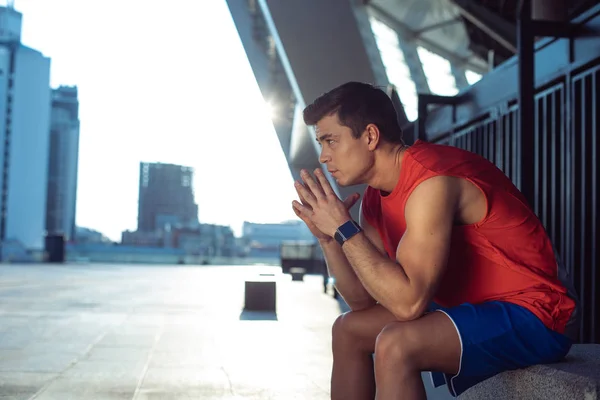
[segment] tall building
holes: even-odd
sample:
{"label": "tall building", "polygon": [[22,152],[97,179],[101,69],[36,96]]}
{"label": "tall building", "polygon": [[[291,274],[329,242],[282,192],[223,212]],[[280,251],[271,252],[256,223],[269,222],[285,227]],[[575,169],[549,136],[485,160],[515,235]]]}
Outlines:
{"label": "tall building", "polygon": [[140,170],[138,214],[138,231],[152,231],[163,228],[167,225],[175,225],[198,226],[198,207],[195,202],[192,183],[193,179],[193,168],[171,164],[155,163],[140,163]]}
{"label": "tall building", "polygon": [[79,143],[79,131],[80,125],[78,115],[79,104],[77,87],[62,86],[52,91],[52,103],[50,137],[50,149],[48,175],[48,192],[46,214],[46,229],[49,234],[63,234],[68,241],[75,237],[75,221],[78,165]]}
{"label": "tall building", "polygon": [[37,51],[22,45],[20,39],[22,15],[12,8],[0,7],[0,203],[0,242],[2,242],[2,259],[10,258],[7,247],[25,250],[23,254],[36,253],[43,250],[44,244],[48,170],[50,110],[50,60]]}

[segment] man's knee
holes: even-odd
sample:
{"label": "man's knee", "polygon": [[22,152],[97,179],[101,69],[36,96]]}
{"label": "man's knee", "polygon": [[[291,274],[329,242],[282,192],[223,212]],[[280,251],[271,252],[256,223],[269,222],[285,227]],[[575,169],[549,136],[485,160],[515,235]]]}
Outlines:
{"label": "man's knee", "polygon": [[411,328],[410,322],[392,322],[385,326],[377,338],[375,346],[375,356],[376,362],[380,365],[392,365],[401,364],[405,366],[409,366],[409,364],[414,364],[418,357],[419,338],[415,336],[414,329]]}
{"label": "man's knee", "polygon": [[351,311],[342,314],[337,317],[332,327],[332,339],[334,346],[339,343],[347,341],[351,335],[349,331],[349,325],[351,325],[351,321],[348,321],[354,318]]}
{"label": "man's knee", "polygon": [[332,328],[332,340],[334,348],[342,346],[343,347],[351,346],[353,348],[358,349],[361,339],[359,323],[361,323],[360,319],[360,315],[353,311],[349,311],[337,317]]}

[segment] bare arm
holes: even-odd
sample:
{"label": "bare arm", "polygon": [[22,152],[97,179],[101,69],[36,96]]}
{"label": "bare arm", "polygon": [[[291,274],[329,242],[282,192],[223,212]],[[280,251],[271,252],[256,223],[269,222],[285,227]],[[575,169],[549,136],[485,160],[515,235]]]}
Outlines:
{"label": "bare arm", "polygon": [[[326,259],[329,275],[335,278],[335,284],[336,288],[349,306],[354,311],[365,309],[377,303],[365,288],[350,264],[340,245],[335,240],[331,239],[327,241],[321,241],[321,245]],[[366,236],[381,253],[385,255],[385,250],[382,242],[376,230],[367,222],[363,216],[361,203],[360,216],[360,224],[364,231]]]}
{"label": "bare arm", "polygon": [[335,286],[352,311],[357,311],[365,309],[375,304],[375,301],[361,283],[356,274],[353,270],[346,256],[337,242],[331,241],[321,245],[326,261],[329,275],[335,278]]}
{"label": "bare arm", "polygon": [[447,177],[434,177],[420,184],[412,193],[406,205],[405,214],[407,229],[398,246],[395,261],[385,257],[367,237],[366,232],[355,235],[343,245],[343,251],[363,285],[373,298],[389,310],[400,320],[411,320],[420,317],[426,310],[435,292],[446,267],[455,212],[458,206],[460,191],[456,181]]}

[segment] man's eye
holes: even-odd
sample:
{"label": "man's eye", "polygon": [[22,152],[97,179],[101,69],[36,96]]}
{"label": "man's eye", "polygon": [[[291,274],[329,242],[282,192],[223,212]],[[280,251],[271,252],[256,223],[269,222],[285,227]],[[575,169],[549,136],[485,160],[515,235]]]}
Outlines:
{"label": "man's eye", "polygon": [[328,140],[328,144],[331,145],[336,142],[333,140]]}

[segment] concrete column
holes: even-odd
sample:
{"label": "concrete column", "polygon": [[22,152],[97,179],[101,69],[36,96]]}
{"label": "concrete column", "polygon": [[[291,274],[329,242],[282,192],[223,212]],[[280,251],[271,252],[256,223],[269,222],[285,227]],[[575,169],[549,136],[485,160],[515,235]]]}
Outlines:
{"label": "concrete column", "polygon": [[[364,6],[355,4],[355,0],[340,0],[332,1],[314,0],[292,1],[270,0],[258,0],[277,48],[278,53],[298,103],[298,107],[304,107],[325,92],[349,81],[358,81],[371,83],[383,87],[388,85],[387,77],[377,50]],[[320,149],[314,138],[313,129],[301,129],[301,115],[296,111],[290,145],[290,166],[295,175],[296,166],[305,165],[319,165],[318,156]],[[364,187],[338,188],[334,184],[334,188],[342,198],[355,191],[363,192]],[[353,217],[358,218],[356,207]],[[312,151],[306,146],[311,142]]]}
{"label": "concrete column", "polygon": [[228,6],[246,54],[261,92],[265,101],[272,103],[277,109],[276,115],[273,119],[273,125],[276,132],[282,149],[289,163],[289,152],[291,140],[295,99],[284,69],[278,56],[269,52],[270,33],[260,7],[252,7],[247,0],[227,0]]}
{"label": "concrete column", "polygon": [[289,1],[271,0],[260,0],[260,4],[274,39],[279,53],[297,98],[302,104],[309,104],[324,92],[348,81],[362,81],[384,86],[388,84],[385,75],[377,72],[378,67],[373,65],[363,37],[365,33],[360,31],[353,4],[350,0],[327,1],[317,0]]}

